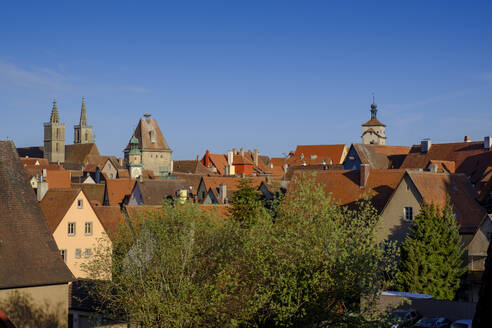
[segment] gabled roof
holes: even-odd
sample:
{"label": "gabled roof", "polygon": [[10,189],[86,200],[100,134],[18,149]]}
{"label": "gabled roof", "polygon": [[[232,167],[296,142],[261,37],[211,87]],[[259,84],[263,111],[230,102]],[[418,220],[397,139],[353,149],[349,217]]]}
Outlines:
{"label": "gabled roof", "polygon": [[451,174],[455,173],[455,163],[454,161],[436,160],[430,160],[429,164],[427,167],[428,169],[431,164],[437,166],[437,172],[442,173],[451,173]]}
{"label": "gabled roof", "polygon": [[118,178],[121,179],[129,179],[130,177],[130,175],[127,169],[118,169],[117,174],[118,174]]}
{"label": "gabled roof", "polygon": [[289,181],[299,172],[312,172],[330,170],[342,170],[344,169],[342,164],[335,164],[333,165],[304,165],[290,166],[287,171],[284,175],[284,180]]}
{"label": "gabled roof", "polygon": [[44,156],[44,147],[42,146],[35,146],[31,147],[27,147],[17,148],[17,150],[19,157],[24,157],[29,156],[27,157],[43,158]]}
{"label": "gabled roof", "polygon": [[[50,165],[47,158],[39,158],[25,157],[21,157],[20,159],[22,164],[24,167],[33,166],[40,167],[44,168]],[[38,163],[38,165],[35,164]]]}
{"label": "gabled roof", "polygon": [[125,222],[123,214],[122,215],[120,206],[98,206],[93,208],[107,235],[111,238],[119,229],[121,224]]}
{"label": "gabled roof", "polygon": [[426,168],[431,160],[454,161],[456,173],[463,173],[470,177],[474,177],[471,182],[474,183],[480,179],[483,173],[488,166],[492,166],[492,152],[488,149],[484,149],[484,141],[477,142],[464,142],[452,143],[432,144],[429,150],[425,153],[421,152],[421,145],[413,145],[409,153],[403,162],[401,168]]}
{"label": "gabled roof", "polygon": [[187,189],[193,194],[196,194],[197,191],[200,183],[201,179],[204,175],[196,174],[188,174],[184,173],[174,172],[171,177],[176,177],[178,180],[185,181]]}
{"label": "gabled roof", "polygon": [[87,156],[86,161],[86,167],[90,165],[94,165],[100,168],[101,169],[103,169],[108,160],[109,160],[116,169],[123,169],[123,167],[119,165],[119,163],[118,159],[114,156],[96,155],[91,154]]}
{"label": "gabled roof", "polygon": [[139,181],[136,186],[139,190],[141,194],[144,205],[162,205],[163,201],[169,198],[175,198],[176,192],[180,189],[185,189],[189,190],[189,184],[187,181],[174,179],[168,179],[166,180],[144,180],[143,182]]}
{"label": "gabled roof", "polygon": [[432,203],[441,207],[446,206],[448,196],[453,207],[462,232],[474,232],[487,213],[476,201],[477,195],[473,187],[464,174],[451,174],[426,172],[406,171],[419,192],[424,202],[428,203]]}
{"label": "gabled roof", "polygon": [[0,141],[0,226],[0,239],[1,243],[0,256],[2,263],[0,270],[0,289],[56,284],[64,284],[75,279],[63,261],[38,203],[26,177],[14,145],[12,141]]}
{"label": "gabled roof", "polygon": [[376,119],[378,118],[371,118],[370,120],[362,124],[362,126],[381,126],[385,127],[387,125],[385,125],[378,120]]}
{"label": "gabled roof", "polygon": [[288,165],[301,165],[302,163],[306,163],[306,165],[315,165],[323,163],[330,164],[340,164],[344,159],[346,147],[344,144],[335,144],[331,145],[298,145],[294,153],[294,156],[288,159],[287,162]]}
{"label": "gabled roof", "polygon": [[[367,180],[365,189],[360,187],[360,170],[338,170],[318,171],[314,173],[314,179],[323,186],[326,192],[331,194],[332,199],[338,202],[342,205],[352,205],[358,200],[367,195],[372,197],[372,203],[380,213],[386,205],[391,196],[402,179],[405,172],[404,170],[389,170],[371,169]],[[296,178],[303,172],[298,172],[291,183],[296,183]]]}
{"label": "gabled roof", "polygon": [[41,210],[42,210],[47,222],[50,229],[53,234],[62,220],[73,203],[77,196],[81,191],[80,189],[70,189],[57,189],[48,191],[43,199],[40,203]]}
{"label": "gabled roof", "polygon": [[85,144],[77,144],[65,145],[65,163],[74,163],[85,164],[89,155],[99,155],[99,152],[95,143],[89,143]]}
{"label": "gabled roof", "polygon": [[[139,140],[139,148],[144,151],[171,151],[155,119],[153,118],[141,118],[139,123],[135,130],[133,135]],[[151,133],[155,133],[155,141],[153,144],[150,135],[151,131],[154,131]],[[125,149],[125,151],[130,149],[129,143]]]}
{"label": "gabled roof", "polygon": [[387,145],[365,144],[356,143],[351,146],[357,153],[362,164],[368,164],[374,169],[380,169],[399,168],[401,164],[410,150],[410,147],[406,146],[391,146]]}
{"label": "gabled roof", "polygon": [[228,163],[226,155],[222,154],[209,154],[209,157],[212,163],[216,168],[217,169],[217,173],[221,175],[225,174],[225,167],[228,166]]}
{"label": "gabled roof", "polygon": [[173,172],[179,173],[200,174],[206,175],[207,174],[213,174],[212,170],[211,170],[207,168],[198,160],[176,160],[178,161],[173,161]]}
{"label": "gabled roof", "polygon": [[48,188],[51,189],[60,189],[70,188],[71,178],[70,172],[69,171],[61,170],[46,170],[46,180],[48,183]]}
{"label": "gabled roof", "polygon": [[100,206],[104,203],[105,184],[79,183],[71,183],[71,187],[75,189],[82,189],[84,193],[87,198],[93,205]]}
{"label": "gabled roof", "polygon": [[125,196],[130,195],[135,185],[136,180],[132,179],[106,179],[106,187],[105,194],[107,195],[107,199],[110,206],[117,206],[124,200]]}
{"label": "gabled roof", "polygon": [[[203,183],[208,192],[211,188],[214,193],[218,193],[219,188],[222,183],[227,186],[227,193],[234,191],[238,189],[239,183],[243,178],[237,177],[203,177],[201,183]],[[266,182],[266,177],[248,177],[252,182],[253,187],[258,188],[262,182]]]}

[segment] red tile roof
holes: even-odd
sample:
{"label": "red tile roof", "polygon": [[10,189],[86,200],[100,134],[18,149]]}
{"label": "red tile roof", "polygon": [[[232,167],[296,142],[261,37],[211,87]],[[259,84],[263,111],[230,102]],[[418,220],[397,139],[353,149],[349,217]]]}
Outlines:
{"label": "red tile roof", "polygon": [[406,156],[409,152],[411,147],[405,146],[376,145],[376,144],[352,144],[352,146],[357,153],[362,164],[369,164],[372,169],[379,169],[400,168],[401,165]]}
{"label": "red tile roof", "polygon": [[[313,173],[315,181],[321,184],[327,193],[331,193],[332,200],[339,202],[342,205],[352,205],[358,200],[367,195],[372,197],[372,202],[377,210],[381,212],[396,188],[402,179],[405,172],[404,170],[387,170],[371,169],[369,175],[365,188],[360,188],[360,174],[359,170],[338,170],[318,171]],[[290,183],[298,183],[301,172],[295,174],[293,181]]]}
{"label": "red tile roof", "polygon": [[473,177],[472,182],[474,183],[482,177],[483,173],[488,166],[492,166],[492,151],[489,149],[484,149],[484,141],[478,142],[466,142],[452,143],[432,144],[428,152],[426,153],[421,152],[421,145],[414,145],[402,164],[401,168],[426,168],[431,160],[451,161],[455,162],[455,169],[456,173],[463,173],[470,177]]}
{"label": "red tile roof", "polygon": [[41,209],[45,217],[49,227],[52,233],[54,233],[59,224],[62,220],[73,203],[80,191],[75,189],[57,189],[53,190],[49,190],[43,199],[40,203]]}
{"label": "red tile roof", "polygon": [[121,225],[125,223],[124,215],[121,212],[120,206],[99,206],[97,207],[93,207],[94,210],[105,231],[110,238],[118,231]]}
{"label": "red tile roof", "polygon": [[441,207],[445,206],[448,198],[453,206],[458,221],[461,227],[461,232],[474,232],[480,223],[486,215],[486,211],[476,201],[477,195],[473,187],[464,174],[453,174],[424,172],[408,171],[409,176],[421,195],[424,202],[428,203],[432,203]]}
{"label": "red tile roof", "polygon": [[49,189],[60,189],[70,188],[71,186],[71,175],[69,171],[61,170],[47,170],[46,173],[46,180],[48,184]]}
{"label": "red tile roof", "polygon": [[387,126],[385,125],[375,118],[371,118],[371,119],[363,124],[361,125],[364,126]]}
{"label": "red tile roof", "polygon": [[125,196],[130,195],[134,187],[136,180],[132,179],[106,179],[106,190],[107,200],[110,206],[118,206],[123,200]]}
{"label": "red tile roof", "polygon": [[[153,118],[141,118],[139,123],[134,132],[134,136],[139,139],[139,148],[144,151],[156,151],[171,150],[166,141],[155,119]],[[151,130],[155,135],[155,142],[152,142],[150,135]],[[130,149],[129,143],[125,149],[125,151]]]}
{"label": "red tile roof", "polygon": [[343,144],[336,144],[334,145],[298,145],[294,154],[294,156],[288,159],[287,162],[288,165],[300,165],[304,162],[307,165],[315,165],[320,164],[324,162],[327,164],[340,164],[343,162],[346,151],[346,146]]}

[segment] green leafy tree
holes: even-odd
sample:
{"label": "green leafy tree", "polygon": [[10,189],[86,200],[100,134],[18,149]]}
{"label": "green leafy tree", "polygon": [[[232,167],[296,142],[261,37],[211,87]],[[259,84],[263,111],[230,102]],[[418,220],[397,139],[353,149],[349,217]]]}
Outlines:
{"label": "green leafy tree", "polygon": [[251,198],[253,206],[238,206],[246,215],[237,215],[238,220],[225,219],[191,204],[164,205],[162,209],[130,215],[134,233],[129,232],[128,225],[122,226],[120,233],[113,237],[113,245],[106,253],[110,258],[94,257],[87,269],[96,277],[104,276],[104,270],[112,275],[112,281],[99,281],[92,291],[104,305],[101,311],[144,327],[375,327],[378,317],[375,311],[375,301],[379,291],[385,287],[384,274],[394,259],[376,242],[375,227],[379,219],[369,202],[363,200],[356,211],[338,207],[312,179],[302,178],[293,182],[274,223],[268,211],[255,211],[258,202],[247,185],[244,189]]}
{"label": "green leafy tree", "polygon": [[435,299],[453,300],[460,285],[461,278],[466,271],[464,260],[464,247],[460,236],[457,221],[452,208],[449,204],[442,208],[428,204],[423,206],[401,247],[401,255],[400,268],[397,274],[397,285],[403,291],[431,294]]}
{"label": "green leafy tree", "polygon": [[239,183],[238,188],[232,195],[230,202],[229,213],[232,218],[246,226],[253,224],[257,220],[260,215],[264,214],[264,205],[260,198],[260,195],[255,188],[251,179],[247,178],[242,178]]}

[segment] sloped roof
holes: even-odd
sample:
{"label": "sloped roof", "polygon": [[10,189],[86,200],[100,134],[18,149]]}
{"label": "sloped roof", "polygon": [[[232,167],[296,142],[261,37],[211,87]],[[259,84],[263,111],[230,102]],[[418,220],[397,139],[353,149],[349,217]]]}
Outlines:
{"label": "sloped roof", "polygon": [[144,205],[161,205],[166,198],[170,197],[175,198],[177,190],[185,188],[185,189],[189,190],[189,184],[187,181],[175,179],[169,179],[165,180],[146,180],[137,182],[137,185],[140,191]]}
{"label": "sloped roof", "polygon": [[[171,151],[155,119],[153,118],[141,118],[139,123],[135,130],[133,135],[138,138],[139,142],[139,148],[144,151]],[[150,135],[151,130],[155,135],[155,141],[156,142],[152,143]],[[129,143],[125,149],[125,151],[130,149]]]}
{"label": "sloped roof", "polygon": [[244,156],[237,154],[233,155],[233,165],[253,165],[253,163],[252,159],[248,158],[246,152]]}
{"label": "sloped roof", "polygon": [[217,173],[221,175],[225,174],[225,167],[228,166],[228,163],[226,155],[222,154],[209,154],[209,157],[212,163],[216,168],[217,169]]}
{"label": "sloped roof", "polygon": [[181,173],[200,174],[204,174],[204,175],[213,173],[211,169],[206,168],[199,160],[176,160],[178,161],[173,161],[173,172]]}
{"label": "sloped roof", "polygon": [[44,156],[44,147],[42,146],[35,146],[31,147],[27,147],[17,148],[17,150],[19,157],[24,157],[29,156],[27,157],[43,158]]}
{"label": "sloped roof", "polygon": [[14,145],[12,141],[0,141],[0,224],[2,228],[0,232],[0,256],[2,263],[0,270],[0,289],[57,284],[64,284],[75,279],[64,263],[38,203],[26,177]]}
{"label": "sloped roof", "polygon": [[89,155],[99,155],[99,152],[95,143],[89,143],[85,144],[77,144],[65,145],[65,163],[76,163],[85,164]]}
{"label": "sloped roof", "polygon": [[[202,180],[205,186],[207,191],[211,189],[216,193],[221,184],[226,184],[228,192],[238,190],[239,182],[244,178],[236,177],[203,177]],[[266,177],[248,177],[252,182],[253,187],[258,188],[262,182],[266,182]]]}
{"label": "sloped roof", "polygon": [[433,164],[437,165],[437,169],[439,173],[455,173],[455,163],[454,161],[434,160],[430,160],[428,167],[432,164]]}
{"label": "sloped roof", "polygon": [[117,174],[118,174],[118,178],[122,179],[123,178],[129,179],[130,177],[129,171],[126,169],[118,169]]}
{"label": "sloped roof", "polygon": [[356,144],[352,144],[352,146],[357,153],[362,164],[368,164],[374,169],[378,169],[399,168],[406,156],[409,152],[411,147],[405,146],[376,145],[374,144],[362,144],[358,143]]}
{"label": "sloped roof", "polygon": [[121,224],[125,222],[123,214],[122,215],[120,206],[98,206],[93,208],[105,231],[110,238],[119,230]]}
{"label": "sloped roof", "polygon": [[[28,166],[32,165],[33,166],[45,168],[45,167],[50,165],[47,158],[39,158],[25,157],[21,157],[20,159],[23,166]],[[39,163],[37,166],[36,163]]]}
{"label": "sloped roof", "polygon": [[53,234],[67,212],[77,196],[81,190],[68,188],[69,189],[61,189],[49,190],[44,197],[40,204],[41,209],[45,217],[49,227]]}
{"label": "sloped roof", "polygon": [[331,145],[298,145],[294,153],[294,156],[288,159],[287,162],[288,165],[301,165],[304,161],[308,165],[315,165],[323,163],[330,164],[330,160],[334,164],[340,164],[344,159],[344,153],[347,147],[343,144],[335,144]]}
{"label": "sloped roof", "polygon": [[[403,177],[405,172],[404,170],[392,170],[370,169],[365,189],[360,187],[360,174],[359,170],[336,170],[318,171],[314,173],[314,180],[322,185],[327,193],[331,193],[331,198],[343,205],[352,205],[357,201],[367,195],[372,197],[372,202],[375,208],[380,212],[382,211],[391,196]],[[297,172],[291,183],[296,183],[296,180],[301,172]]]}
{"label": "sloped roof", "polygon": [[86,159],[87,166],[90,165],[94,165],[102,169],[108,160],[109,160],[118,171],[118,169],[122,169],[124,168],[120,165],[118,160],[116,156],[112,156],[100,155],[89,154]]}
{"label": "sloped roof", "polygon": [[176,177],[178,180],[185,181],[187,185],[186,184],[187,188],[191,193],[196,194],[198,188],[200,183],[201,179],[204,175],[196,174],[188,174],[184,173],[174,172],[171,177]]}
{"label": "sloped roof", "polygon": [[46,170],[46,180],[48,183],[49,190],[50,189],[70,188],[71,178],[70,172],[69,171],[61,170]]}
{"label": "sloped roof", "polygon": [[105,184],[82,183],[71,183],[71,187],[75,189],[82,189],[85,195],[89,201],[95,205],[102,205],[104,201],[105,185]]}
{"label": "sloped roof", "polygon": [[284,180],[290,181],[297,173],[298,172],[307,172],[311,171],[313,172],[317,171],[332,170],[343,170],[343,165],[341,164],[335,164],[333,165],[312,165],[306,166],[302,165],[294,166],[290,166],[287,170],[287,171],[284,175]]}
{"label": "sloped roof", "polygon": [[402,164],[401,168],[426,168],[431,160],[455,161],[455,173],[463,173],[470,177],[475,177],[472,180],[473,183],[480,179],[483,173],[488,166],[492,166],[492,152],[488,149],[484,149],[484,144],[482,140],[478,142],[467,142],[432,144],[428,152],[422,154],[420,145],[413,145],[409,153]]}
{"label": "sloped roof", "polygon": [[132,179],[106,179],[106,192],[108,200],[110,206],[118,206],[123,200],[125,196],[130,195],[135,185],[136,180]]}
{"label": "sloped roof", "polygon": [[433,203],[441,207],[446,206],[447,198],[449,196],[462,231],[469,231],[474,232],[487,213],[476,201],[477,195],[473,187],[464,174],[454,174],[408,171],[409,176],[426,203]]}
{"label": "sloped roof", "polygon": [[371,118],[370,120],[362,124],[362,126],[385,126],[383,127],[387,126],[385,125],[378,120],[376,119],[378,118]]}

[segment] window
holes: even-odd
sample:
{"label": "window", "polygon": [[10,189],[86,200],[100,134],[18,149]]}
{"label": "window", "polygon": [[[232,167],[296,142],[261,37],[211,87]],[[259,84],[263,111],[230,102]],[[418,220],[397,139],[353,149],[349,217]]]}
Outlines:
{"label": "window", "polygon": [[59,150],[59,148],[58,143],[55,143],[56,152],[60,151]]}
{"label": "window", "polygon": [[107,167],[109,168],[107,169],[111,169],[111,163],[108,163]]}
{"label": "window", "polygon": [[76,232],[76,229],[75,222],[69,222],[68,225],[68,235],[70,236],[74,236]]}
{"label": "window", "polygon": [[85,132],[85,141],[88,141],[88,132]]}
{"label": "window", "polygon": [[62,258],[65,263],[67,259],[67,250],[63,249],[59,251],[61,252],[60,253]]}
{"label": "window", "polygon": [[310,156],[311,160],[313,160],[317,159],[317,155],[315,154]]}
{"label": "window", "polygon": [[81,258],[82,250],[80,248],[76,248],[78,249],[75,249],[75,258],[79,259]]}
{"label": "window", "polygon": [[92,230],[93,232],[92,225],[93,227],[92,222],[85,222],[85,229],[84,231],[85,235],[92,235]]}
{"label": "window", "polygon": [[110,173],[110,177],[112,180],[114,176],[113,173]]}
{"label": "window", "polygon": [[79,208],[79,209],[83,208],[83,199],[78,199],[77,202],[77,208]]}
{"label": "window", "polygon": [[92,253],[92,250],[90,248],[86,248],[84,254],[85,258],[87,258],[91,257]]}
{"label": "window", "polygon": [[405,207],[404,210],[404,216],[405,220],[412,221],[413,219],[413,208],[411,207]]}

